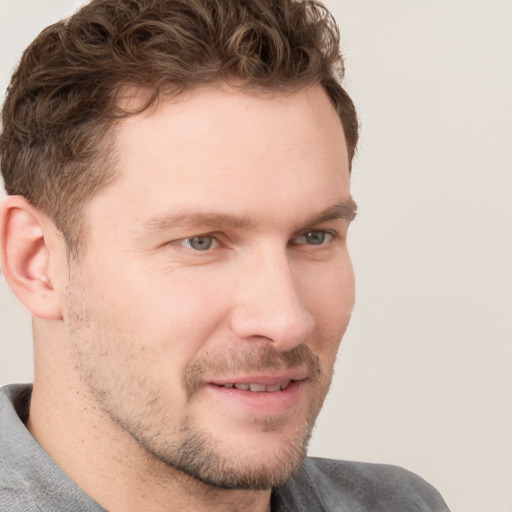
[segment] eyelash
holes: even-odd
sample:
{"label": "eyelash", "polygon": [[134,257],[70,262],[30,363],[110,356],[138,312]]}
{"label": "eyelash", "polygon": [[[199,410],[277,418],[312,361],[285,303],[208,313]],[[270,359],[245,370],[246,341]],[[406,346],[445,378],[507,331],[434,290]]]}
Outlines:
{"label": "eyelash", "polygon": [[[191,248],[194,252],[207,252],[211,249],[216,248],[220,243],[216,236],[213,234],[206,234],[204,235],[200,235],[177,240],[173,243]],[[296,243],[293,245],[325,246],[337,238],[337,233],[327,230],[310,230],[296,237],[295,240],[301,238],[320,234],[322,238],[319,243],[312,243],[308,244],[307,242],[301,243]],[[201,239],[210,239],[210,243],[205,244],[205,248],[203,250],[193,247],[191,243],[201,243]],[[315,240],[311,236],[309,240]],[[212,247],[213,243],[216,246]]]}

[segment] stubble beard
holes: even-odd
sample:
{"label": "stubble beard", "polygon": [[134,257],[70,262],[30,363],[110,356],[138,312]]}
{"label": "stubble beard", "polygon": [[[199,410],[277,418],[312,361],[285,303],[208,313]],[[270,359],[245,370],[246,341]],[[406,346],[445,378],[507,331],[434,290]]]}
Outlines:
{"label": "stubble beard", "polygon": [[[203,374],[220,373],[226,370],[269,370],[283,368],[292,368],[304,365],[308,368],[309,379],[304,385],[312,386],[311,397],[306,405],[307,411],[305,419],[267,459],[262,461],[238,452],[235,456],[226,449],[222,448],[221,443],[205,430],[195,427],[193,419],[186,417],[182,420],[179,433],[179,440],[171,444],[163,443],[155,445],[152,439],[139,438],[136,433],[131,432],[132,437],[155,457],[169,466],[182,472],[195,480],[219,489],[262,490],[283,485],[297,472],[306,455],[313,428],[331,381],[332,369],[327,376],[322,375],[318,356],[304,343],[285,353],[279,353],[271,346],[240,346],[203,358],[196,359],[187,365],[183,380],[183,384],[187,394],[187,400],[190,404],[199,392]],[[274,432],[287,425],[288,418],[270,416],[253,420],[253,424],[264,434]]]}
{"label": "stubble beard", "polygon": [[[333,369],[320,368],[319,358],[307,345],[302,344],[285,353],[278,352],[272,346],[248,344],[238,345],[207,358],[196,358],[188,364],[182,380],[189,404],[195,401],[200,393],[199,383],[206,371],[241,369],[249,371],[269,369],[290,368],[306,364],[310,376],[304,385],[311,387],[303,422],[264,460],[239,452],[235,453],[209,432],[192,416],[186,414],[170,436],[163,426],[172,424],[175,419],[168,416],[168,397],[162,396],[156,382],[136,368],[121,368],[110,360],[109,353],[115,354],[117,348],[130,346],[120,332],[113,332],[112,325],[100,320],[85,306],[86,300],[79,303],[68,296],[68,319],[73,346],[72,357],[81,380],[101,410],[119,427],[128,434],[150,455],[167,466],[209,486],[221,489],[261,490],[279,486],[287,482],[299,468],[306,454],[313,427],[330,384]],[[287,419],[270,417],[254,420],[262,433],[278,430]],[[94,341],[97,353],[83,352],[83,340]],[[139,395],[136,409],[125,406],[133,392]]]}
{"label": "stubble beard", "polygon": [[268,459],[262,461],[249,457],[245,457],[241,454],[228,453],[220,448],[218,440],[203,430],[198,429],[184,421],[182,425],[182,432],[179,440],[171,445],[165,444],[155,444],[154,440],[150,440],[138,438],[137,433],[129,432],[142,447],[167,466],[184,474],[196,481],[214,488],[230,490],[263,490],[282,485],[288,481],[298,470],[305,456],[313,425],[306,424],[296,436],[282,444]]}

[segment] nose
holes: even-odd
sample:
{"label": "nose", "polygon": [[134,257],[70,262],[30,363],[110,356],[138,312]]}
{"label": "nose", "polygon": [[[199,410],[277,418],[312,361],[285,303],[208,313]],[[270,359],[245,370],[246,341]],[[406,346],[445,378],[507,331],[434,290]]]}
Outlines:
{"label": "nose", "polygon": [[273,343],[276,349],[284,352],[305,341],[312,330],[314,323],[313,316],[304,306],[301,300],[297,281],[294,277],[286,254],[281,254],[277,251],[273,251],[262,256],[261,252],[249,263],[245,265],[242,272],[243,277],[239,280],[236,295],[237,299],[231,315],[231,328],[240,339],[265,339]]}

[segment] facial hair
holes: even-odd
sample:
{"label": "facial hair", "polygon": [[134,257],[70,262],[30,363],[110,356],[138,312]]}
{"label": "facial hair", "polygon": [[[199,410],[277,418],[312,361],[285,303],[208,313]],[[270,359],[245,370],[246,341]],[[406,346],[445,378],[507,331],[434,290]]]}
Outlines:
{"label": "facial hair", "polygon": [[[135,431],[127,424],[122,425],[124,429],[157,459],[174,468],[207,485],[223,489],[262,490],[285,484],[299,468],[305,456],[315,421],[330,383],[332,370],[327,379],[323,378],[318,356],[305,344],[301,344],[286,352],[279,352],[270,345],[257,346],[249,344],[237,346],[193,359],[188,365],[184,373],[183,382],[189,404],[199,394],[204,375],[221,375],[233,372],[249,372],[290,368],[305,366],[308,370],[308,385],[314,387],[315,391],[307,405],[308,410],[305,421],[281,445],[271,458],[263,461],[257,461],[240,453],[236,458],[220,449],[218,441],[206,430],[198,427],[192,419],[186,415],[181,422],[177,438],[171,443],[146,438],[141,430]],[[264,417],[254,421],[259,422],[262,431],[271,432],[278,429],[287,419],[278,417]]]}
{"label": "facial hair", "polygon": [[[69,296],[67,321],[72,340],[72,357],[81,380],[96,403],[111,421],[129,435],[152,457],[204,484],[223,489],[263,490],[284,484],[299,468],[305,456],[312,430],[330,384],[333,368],[321,368],[318,357],[305,342],[286,352],[279,352],[269,343],[242,342],[197,356],[186,365],[182,380],[182,385],[189,407],[180,419],[172,417],[170,398],[162,392],[158,382],[151,373],[151,363],[138,358],[136,341],[128,338],[121,325],[113,325],[110,318],[83,300],[79,302]],[[250,373],[256,371],[285,369],[306,366],[308,377],[302,385],[308,388],[303,395],[303,420],[289,431],[275,450],[264,450],[266,432],[269,436],[287,425],[287,418],[273,416],[252,419],[261,437],[263,457],[230,448],[226,441],[238,432],[227,432],[221,438],[210,431],[209,426],[200,415],[189,411],[204,411],[204,403],[194,409],[194,402],[205,398],[201,392],[201,384],[207,375],[228,375],[232,372]],[[132,365],[123,365],[122,361],[138,361]],[[124,351],[123,359],[116,359],[120,351]]]}

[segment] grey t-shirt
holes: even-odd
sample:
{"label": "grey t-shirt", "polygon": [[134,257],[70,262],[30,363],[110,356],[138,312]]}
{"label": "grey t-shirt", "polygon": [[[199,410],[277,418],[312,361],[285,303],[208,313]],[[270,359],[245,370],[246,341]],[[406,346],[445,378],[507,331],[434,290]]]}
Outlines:
{"label": "grey t-shirt", "polygon": [[[394,466],[379,465],[311,458],[307,458],[296,475],[284,486],[274,489],[272,493],[272,512],[448,512],[448,508],[439,494],[433,487],[414,474]],[[106,512],[103,508],[84,492],[64,473],[31,435],[24,425],[28,412],[31,390],[30,385],[11,385],[0,389],[0,512]]]}

